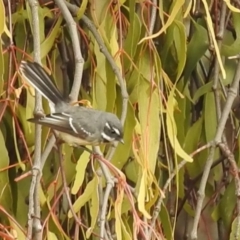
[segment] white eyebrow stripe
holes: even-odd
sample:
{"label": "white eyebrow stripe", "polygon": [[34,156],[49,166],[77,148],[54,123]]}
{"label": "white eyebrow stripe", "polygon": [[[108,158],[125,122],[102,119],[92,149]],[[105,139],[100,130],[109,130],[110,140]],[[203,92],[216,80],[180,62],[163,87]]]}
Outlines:
{"label": "white eyebrow stripe", "polygon": [[104,139],[110,142],[114,140],[114,138],[112,138],[107,135],[103,132],[102,131],[101,135]]}
{"label": "white eyebrow stripe", "polygon": [[120,132],[117,128],[113,127],[111,128],[118,134],[116,135],[120,135]]}
{"label": "white eyebrow stripe", "polygon": [[106,122],[105,125],[107,128],[111,129],[111,128],[108,122]]}
{"label": "white eyebrow stripe", "polygon": [[77,134],[78,134],[78,132],[74,126],[73,125],[73,121],[72,123],[73,120],[70,116],[69,120],[69,124],[74,132]]}

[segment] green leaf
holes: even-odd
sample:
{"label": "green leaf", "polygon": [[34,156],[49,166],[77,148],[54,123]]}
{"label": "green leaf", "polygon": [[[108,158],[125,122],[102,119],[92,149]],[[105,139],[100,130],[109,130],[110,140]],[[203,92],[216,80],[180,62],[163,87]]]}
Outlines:
{"label": "green leaf", "polygon": [[25,120],[31,118],[32,118],[34,109],[35,101],[35,100],[34,96],[31,95],[29,91],[27,91],[27,99],[26,107],[23,107],[23,106],[19,104],[17,110],[17,115],[20,120],[23,129],[24,135],[24,136],[28,145],[28,146],[32,146],[34,144],[35,138],[35,125]]}
{"label": "green leaf", "polygon": [[126,52],[128,56],[123,55],[124,57],[124,67],[125,71],[129,69],[132,65],[132,64],[131,60],[134,59],[138,45],[141,33],[141,23],[139,18],[136,12],[135,11],[135,1],[129,1],[129,27],[128,32],[126,38],[124,42],[124,49]]}
{"label": "green leaf", "polygon": [[[141,75],[144,79],[145,80],[149,81],[149,79],[152,79],[153,64],[151,65],[149,64],[153,62],[152,61],[149,51],[144,51],[142,54],[141,58],[139,60],[139,66],[138,68]],[[140,83],[141,84],[142,80]]]}
{"label": "green leaf", "polygon": [[151,218],[150,214],[146,211],[145,207],[146,195],[147,195],[146,193],[148,189],[147,178],[148,178],[147,169],[143,169],[142,176],[141,174],[140,179],[139,190],[137,199],[138,207],[139,211],[143,214],[146,219],[151,219]]}
{"label": "green leaf", "polygon": [[[59,240],[69,240],[71,239],[68,233],[63,230],[63,226],[60,221],[62,221],[62,219],[60,219],[60,214],[51,214],[51,221],[48,221],[48,230],[49,230],[55,234],[56,234]],[[47,199],[46,206],[46,214],[49,214],[49,209],[51,212],[52,208],[52,207],[49,201]]]}
{"label": "green leaf", "polygon": [[[85,189],[85,190],[82,195],[78,197],[78,199],[74,202],[73,207],[74,212],[76,213],[80,211],[83,205],[84,206],[92,197],[93,195],[94,197],[98,188],[98,179],[96,175],[87,185]],[[72,218],[73,216],[71,211],[69,211],[68,214],[68,218]]]}
{"label": "green leaf", "polygon": [[112,69],[107,61],[106,64],[106,75],[107,83],[106,87],[107,95],[107,102],[106,111],[109,112],[113,112],[116,102],[116,76],[112,70]]}
{"label": "green leaf", "polygon": [[27,11],[23,9],[20,9],[20,10],[12,14],[12,24],[17,26],[16,22],[17,23],[23,23],[24,20],[28,19]]}
{"label": "green leaf", "polygon": [[176,21],[174,22],[176,27],[175,26],[173,34],[174,40],[174,42],[176,50],[178,62],[177,67],[177,73],[176,80],[178,80],[181,76],[185,66],[186,58],[186,38],[185,27],[182,22]]}
{"label": "green leaf", "polygon": [[226,228],[227,230],[230,226],[232,221],[232,218],[234,211],[237,199],[235,191],[236,191],[234,181],[231,181],[231,182],[227,187],[220,201],[219,206],[220,216],[223,221]]}
{"label": "green leaf", "polygon": [[109,11],[109,1],[107,0],[102,0],[100,1],[96,1],[94,4],[94,17],[97,27],[99,27],[98,23],[99,24],[101,24],[104,20]]}
{"label": "green leaf", "polygon": [[[17,183],[17,192],[16,197],[17,195],[17,201],[15,202],[16,206],[16,211],[15,215],[18,223],[23,226],[25,225],[28,219],[27,213],[28,211],[28,205],[26,204],[26,200],[28,200],[29,194],[30,184],[31,178],[25,178],[18,182]],[[18,167],[16,170],[17,171]]]}
{"label": "green leaf", "polygon": [[[232,12],[233,21],[234,29],[234,30],[236,34],[236,38],[234,39],[232,35],[232,33],[227,31],[226,33],[228,33],[225,37],[224,42],[222,45],[221,49],[221,53],[222,55],[227,57],[232,56],[239,54],[240,42],[240,14]],[[228,38],[228,42],[226,42],[226,38]]]}
{"label": "green leaf", "polygon": [[[203,116],[201,116],[189,129],[186,136],[184,143],[184,150],[189,153],[192,153],[196,149],[198,148],[202,133],[203,129]],[[199,166],[199,161],[197,160],[199,156],[199,154],[196,158],[196,160],[194,157],[194,162],[186,165],[188,174],[193,178],[197,176],[199,173],[200,170],[201,172],[202,167]]]}
{"label": "green leaf", "polygon": [[[76,163],[72,161],[73,153],[73,151],[74,149],[66,143],[62,145],[62,152],[64,160],[63,163],[63,167],[65,174],[66,180],[68,184],[72,182],[74,177],[76,173]],[[59,184],[60,182],[60,189],[62,186],[62,182],[60,179]],[[57,153],[58,158],[59,158],[59,154]]]}
{"label": "green leaf", "polygon": [[122,218],[122,224],[121,228],[122,232],[122,238],[119,238],[119,240],[123,239],[126,240],[132,240],[133,238],[133,236],[131,234],[131,228],[130,230],[128,226],[126,222],[125,224],[125,220],[124,222]]}
{"label": "green leaf", "polygon": [[84,179],[87,166],[90,160],[90,153],[86,151],[84,151],[77,163],[76,169],[76,173],[75,178],[72,189],[71,188],[71,193],[75,195],[79,190],[82,185]]}
{"label": "green leaf", "polygon": [[87,7],[88,1],[89,0],[83,0],[81,3],[81,5],[78,10],[77,13],[77,19],[80,20],[85,12]]}
{"label": "green leaf", "polygon": [[58,237],[52,232],[48,230],[47,233],[47,239],[50,240],[58,240]]}
{"label": "green leaf", "polygon": [[167,131],[169,140],[172,147],[177,155],[186,161],[191,162],[193,161],[192,157],[185,152],[182,148],[177,138],[177,130],[175,121],[173,116],[174,110],[175,100],[173,95],[174,93],[174,89],[173,87],[169,96],[167,104],[167,115],[166,119],[167,123]]}
{"label": "green leaf", "polygon": [[26,168],[24,163],[22,162],[18,147],[16,132],[17,132],[16,130],[14,118],[12,118],[13,133],[14,143],[16,153],[17,157],[17,158],[19,165],[24,172]]}
{"label": "green leaf", "polygon": [[4,65],[4,61],[2,49],[2,43],[0,46],[0,95],[2,95],[4,88],[4,69],[5,71]]}
{"label": "green leaf", "polygon": [[126,167],[123,169],[125,169],[125,173],[127,177],[127,179],[128,179],[133,182],[136,183],[138,179],[139,168],[138,164],[134,161],[130,161],[132,162],[127,163]]}
{"label": "green leaf", "polygon": [[[57,37],[61,31],[61,28],[60,28],[62,21],[62,17],[60,16],[57,21],[55,25],[52,29],[50,33],[41,44],[40,49],[41,47],[41,59],[45,58],[50,51],[53,47]],[[31,54],[33,57],[34,52],[32,52]]]}
{"label": "green leaf", "polygon": [[213,92],[211,92],[206,94],[204,104],[204,119],[205,133],[207,142],[212,141],[214,138],[216,133],[217,125],[216,109],[215,104],[214,96]]}
{"label": "green leaf", "polygon": [[12,221],[12,218],[9,218],[8,220],[12,229],[12,231],[14,231],[16,235],[14,236],[18,236],[14,239],[25,239],[26,237],[25,233],[23,232],[15,222],[16,221]]}
{"label": "green leaf", "polygon": [[188,45],[187,50],[187,58],[184,73],[184,78],[186,82],[189,78],[193,70],[196,68],[197,64],[203,55],[204,55],[208,48],[209,47],[208,34],[207,30],[193,20],[192,19],[193,24],[191,25],[193,26],[195,31],[194,30],[193,35]]}
{"label": "green leaf", "polygon": [[167,240],[172,240],[173,238],[173,230],[171,224],[170,216],[169,215],[169,211],[164,204],[162,204],[160,214],[159,214],[162,226],[163,226],[164,232],[165,235]]}
{"label": "green leaf", "polygon": [[186,202],[184,205],[184,209],[188,214],[189,216],[194,217],[195,216],[195,212],[192,205],[190,203]]}
{"label": "green leaf", "polygon": [[209,82],[206,84],[205,84],[199,88],[197,90],[194,95],[193,100],[194,103],[196,103],[200,97],[212,91],[213,82],[211,82],[213,81]]}
{"label": "green leaf", "polygon": [[150,171],[154,174],[156,164],[159,146],[160,135],[161,127],[159,115],[160,109],[160,98],[158,94],[158,89],[151,89],[151,84],[143,78],[140,83],[139,90],[138,100],[139,112],[139,118],[141,129],[142,135],[141,142],[143,154],[146,162],[148,162]]}
{"label": "green leaf", "polygon": [[133,239],[128,232],[126,227],[122,218],[122,209],[124,194],[122,189],[118,191],[118,193],[117,198],[114,204],[115,216],[115,229],[117,240],[121,240],[124,239],[129,240]]}
{"label": "green leaf", "polygon": [[[124,131],[124,144],[118,144],[118,146],[112,159],[111,158],[111,163],[115,165],[118,169],[122,169],[122,168],[126,163],[127,162],[130,155],[131,150],[133,133],[134,129],[136,123],[134,114],[134,110],[131,104],[129,103],[128,102],[126,121],[125,120]],[[121,112],[122,103],[121,94],[120,96],[120,91],[119,89],[117,96],[118,94],[117,102],[118,112]]]}
{"label": "green leaf", "polygon": [[97,43],[95,41],[94,48],[94,52],[96,56],[96,60],[97,64],[95,71],[95,76],[93,84],[93,107],[101,110],[105,111],[107,106],[107,84],[106,65],[106,59],[105,57],[101,52],[99,48]]}
{"label": "green leaf", "polygon": [[[166,33],[164,47],[161,51],[162,51],[161,54],[161,58],[163,65],[166,65],[166,68],[169,64],[171,65],[172,63],[167,61],[169,56],[172,55],[171,50],[171,49],[174,45],[173,46],[174,40],[174,36],[173,38],[175,26],[173,23],[167,30]],[[165,70],[166,72],[166,69]]]}
{"label": "green leaf", "polygon": [[6,23],[5,20],[5,15],[6,17],[5,12],[4,2],[2,1],[0,1],[0,17],[1,15],[0,22],[0,35],[2,35],[4,31],[5,23]]}
{"label": "green leaf", "polygon": [[[185,96],[183,99],[181,96],[177,95],[176,96],[176,104],[177,104],[174,110],[174,118],[176,123],[177,131],[177,137],[180,142],[184,142],[185,140],[186,132],[188,128],[189,124],[189,116],[188,118],[190,107],[190,103]],[[180,92],[184,92],[184,82],[182,78],[177,84],[177,88]]]}
{"label": "green leaf", "polygon": [[[45,195],[48,196],[48,199],[51,200],[56,196],[56,191],[57,191],[63,187],[62,178],[60,177],[59,176],[56,180],[56,176],[52,174],[53,173],[49,170],[52,169],[56,171],[59,169],[59,160],[60,162],[59,156],[59,152],[57,151],[53,151],[45,165],[43,169],[43,173],[44,181],[52,185],[51,186],[52,187],[48,187],[47,192]],[[67,184],[71,184],[74,179],[76,171],[75,168],[76,168],[76,164],[72,161],[73,150],[72,146],[71,148],[68,144],[63,144],[62,146],[63,166],[64,171]],[[54,182],[54,186],[50,183],[52,183],[53,180]]]}
{"label": "green leaf", "polygon": [[[232,223],[230,236],[229,240],[240,240],[239,229],[239,224],[238,226],[239,218],[240,218],[238,215],[233,221]],[[235,237],[238,235],[238,238]]]}
{"label": "green leaf", "polygon": [[122,227],[123,239],[125,239],[129,240],[134,239],[132,235],[131,224],[131,222],[129,220],[129,215],[128,213],[122,216],[123,226],[125,227]]}
{"label": "green leaf", "polygon": [[181,13],[182,9],[183,4],[184,6],[185,1],[183,0],[179,0],[177,1],[173,1],[170,9],[171,11],[168,16],[167,20],[160,30],[156,33],[149,36],[147,35],[148,36],[144,38],[139,42],[141,43],[147,39],[151,39],[155,38],[159,36],[166,31],[176,18],[179,13],[179,10]]}
{"label": "green leaf", "polygon": [[132,104],[136,103],[138,100],[138,93],[139,83],[141,76],[140,72],[136,69],[132,69],[134,70],[130,73],[132,74],[127,78],[129,80],[126,82],[127,86],[127,90],[129,94],[129,99]]}
{"label": "green leaf", "polygon": [[220,74],[220,77],[222,82],[224,86],[228,86],[226,85],[231,84],[236,72],[237,64],[237,62],[232,59],[225,58],[224,65],[224,66],[226,73],[226,77],[224,80]]}
{"label": "green leaf", "polygon": [[[26,43],[26,37],[27,35],[26,30],[26,26],[25,28],[26,22],[22,20],[18,22],[15,27],[15,31],[16,37],[15,35],[14,40],[16,44],[16,46],[22,49],[24,49],[24,47]],[[22,58],[22,53],[20,51],[16,51],[17,60],[20,62]],[[31,42],[28,46],[29,49],[32,44]]]}
{"label": "green leaf", "polygon": [[[116,76],[111,67],[108,61],[106,61],[106,71],[107,87],[107,104],[106,111],[112,112],[114,108],[116,100],[116,82],[117,84]],[[117,31],[115,23],[114,25],[109,27],[108,32],[111,32],[111,37],[109,38],[109,42],[110,52],[112,56],[115,56],[116,55],[115,59],[115,63],[121,70],[121,66],[120,59],[117,54],[119,50],[119,48],[117,36]]]}
{"label": "green leaf", "polygon": [[91,233],[93,232],[97,222],[99,215],[99,205],[100,205],[99,201],[99,197],[98,186],[96,182],[95,191],[93,191],[91,198],[90,210],[91,220],[91,225],[89,229],[88,229],[86,233],[86,237],[89,238]]}
{"label": "green leaf", "polygon": [[183,145],[186,152],[191,153],[196,149],[198,148],[199,139],[200,139],[202,132],[203,121],[203,117],[201,117],[188,129],[187,136],[186,134],[184,145]]}
{"label": "green leaf", "polygon": [[[194,162],[190,164],[187,164],[186,166],[188,173],[191,178],[194,178],[200,174],[202,174],[202,169],[204,168],[206,161],[206,160],[208,156],[208,149],[206,149],[202,151],[201,152],[194,156]],[[204,142],[206,141],[205,138],[204,133],[203,136],[201,138],[200,142]],[[204,132],[204,129],[203,130]]]}
{"label": "green leaf", "polygon": [[[125,193],[122,203],[121,208],[122,217],[124,214],[128,214],[129,210],[130,212],[132,208],[132,204],[129,200],[129,195],[128,197]],[[108,218],[109,219],[115,219],[115,210],[116,209],[112,208],[111,212]],[[136,199],[133,199],[134,204],[135,203],[137,202]]]}
{"label": "green leaf", "polygon": [[[0,202],[2,207],[7,211],[12,212],[12,203],[11,190],[9,180],[9,174],[8,170],[9,162],[9,158],[8,151],[7,151],[4,138],[2,134],[2,131],[0,131],[0,151],[1,155],[0,166],[1,171],[0,172]],[[2,170],[5,169],[4,171]]]}

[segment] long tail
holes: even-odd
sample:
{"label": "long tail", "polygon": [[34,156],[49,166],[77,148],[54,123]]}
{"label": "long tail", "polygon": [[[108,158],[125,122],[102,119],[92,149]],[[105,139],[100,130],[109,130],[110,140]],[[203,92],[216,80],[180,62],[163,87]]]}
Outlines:
{"label": "long tail", "polygon": [[50,75],[44,70],[42,66],[35,62],[23,61],[22,60],[20,67],[21,74],[26,78],[33,87],[37,90],[47,99],[55,105],[60,104],[65,101],[64,100],[63,96],[54,84]]}

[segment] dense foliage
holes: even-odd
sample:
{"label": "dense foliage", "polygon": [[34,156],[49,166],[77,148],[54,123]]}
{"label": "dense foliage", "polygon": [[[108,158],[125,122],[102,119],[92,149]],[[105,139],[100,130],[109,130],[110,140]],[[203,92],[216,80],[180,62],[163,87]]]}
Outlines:
{"label": "dense foliage", "polygon": [[[240,225],[240,180],[238,174],[238,167],[240,159],[237,130],[240,117],[240,101],[237,97],[240,75],[239,51],[240,31],[240,15],[239,4],[221,0],[210,1],[202,0],[187,1],[179,0],[172,1],[100,0],[69,0],[28,0],[8,1],[0,1],[0,31],[2,42],[0,46],[0,91],[1,95],[0,130],[0,239],[127,239],[239,239]],[[99,146],[101,151],[94,155],[82,148],[74,148],[56,140],[50,128],[36,126],[26,120],[35,114],[50,113],[46,100],[41,100],[32,88],[19,73],[19,65],[23,59],[40,62],[53,78],[54,82],[67,98],[69,94],[74,105],[78,101],[82,105],[117,114],[124,125],[124,144]]]}

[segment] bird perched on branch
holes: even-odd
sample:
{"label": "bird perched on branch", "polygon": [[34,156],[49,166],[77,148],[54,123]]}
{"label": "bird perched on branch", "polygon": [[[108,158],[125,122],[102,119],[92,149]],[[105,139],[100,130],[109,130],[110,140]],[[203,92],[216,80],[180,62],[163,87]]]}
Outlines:
{"label": "bird perched on branch", "polygon": [[51,112],[52,113],[41,117],[36,116],[28,121],[45,126],[57,131],[58,137],[68,144],[73,146],[86,145],[98,145],[102,143],[110,143],[116,141],[123,143],[123,127],[118,117],[114,114],[89,108],[78,106],[73,106],[65,100],[63,96],[53,82],[51,77],[44,69],[41,65],[35,62],[23,61],[20,66],[20,71],[23,77],[43,96],[49,101]]}

